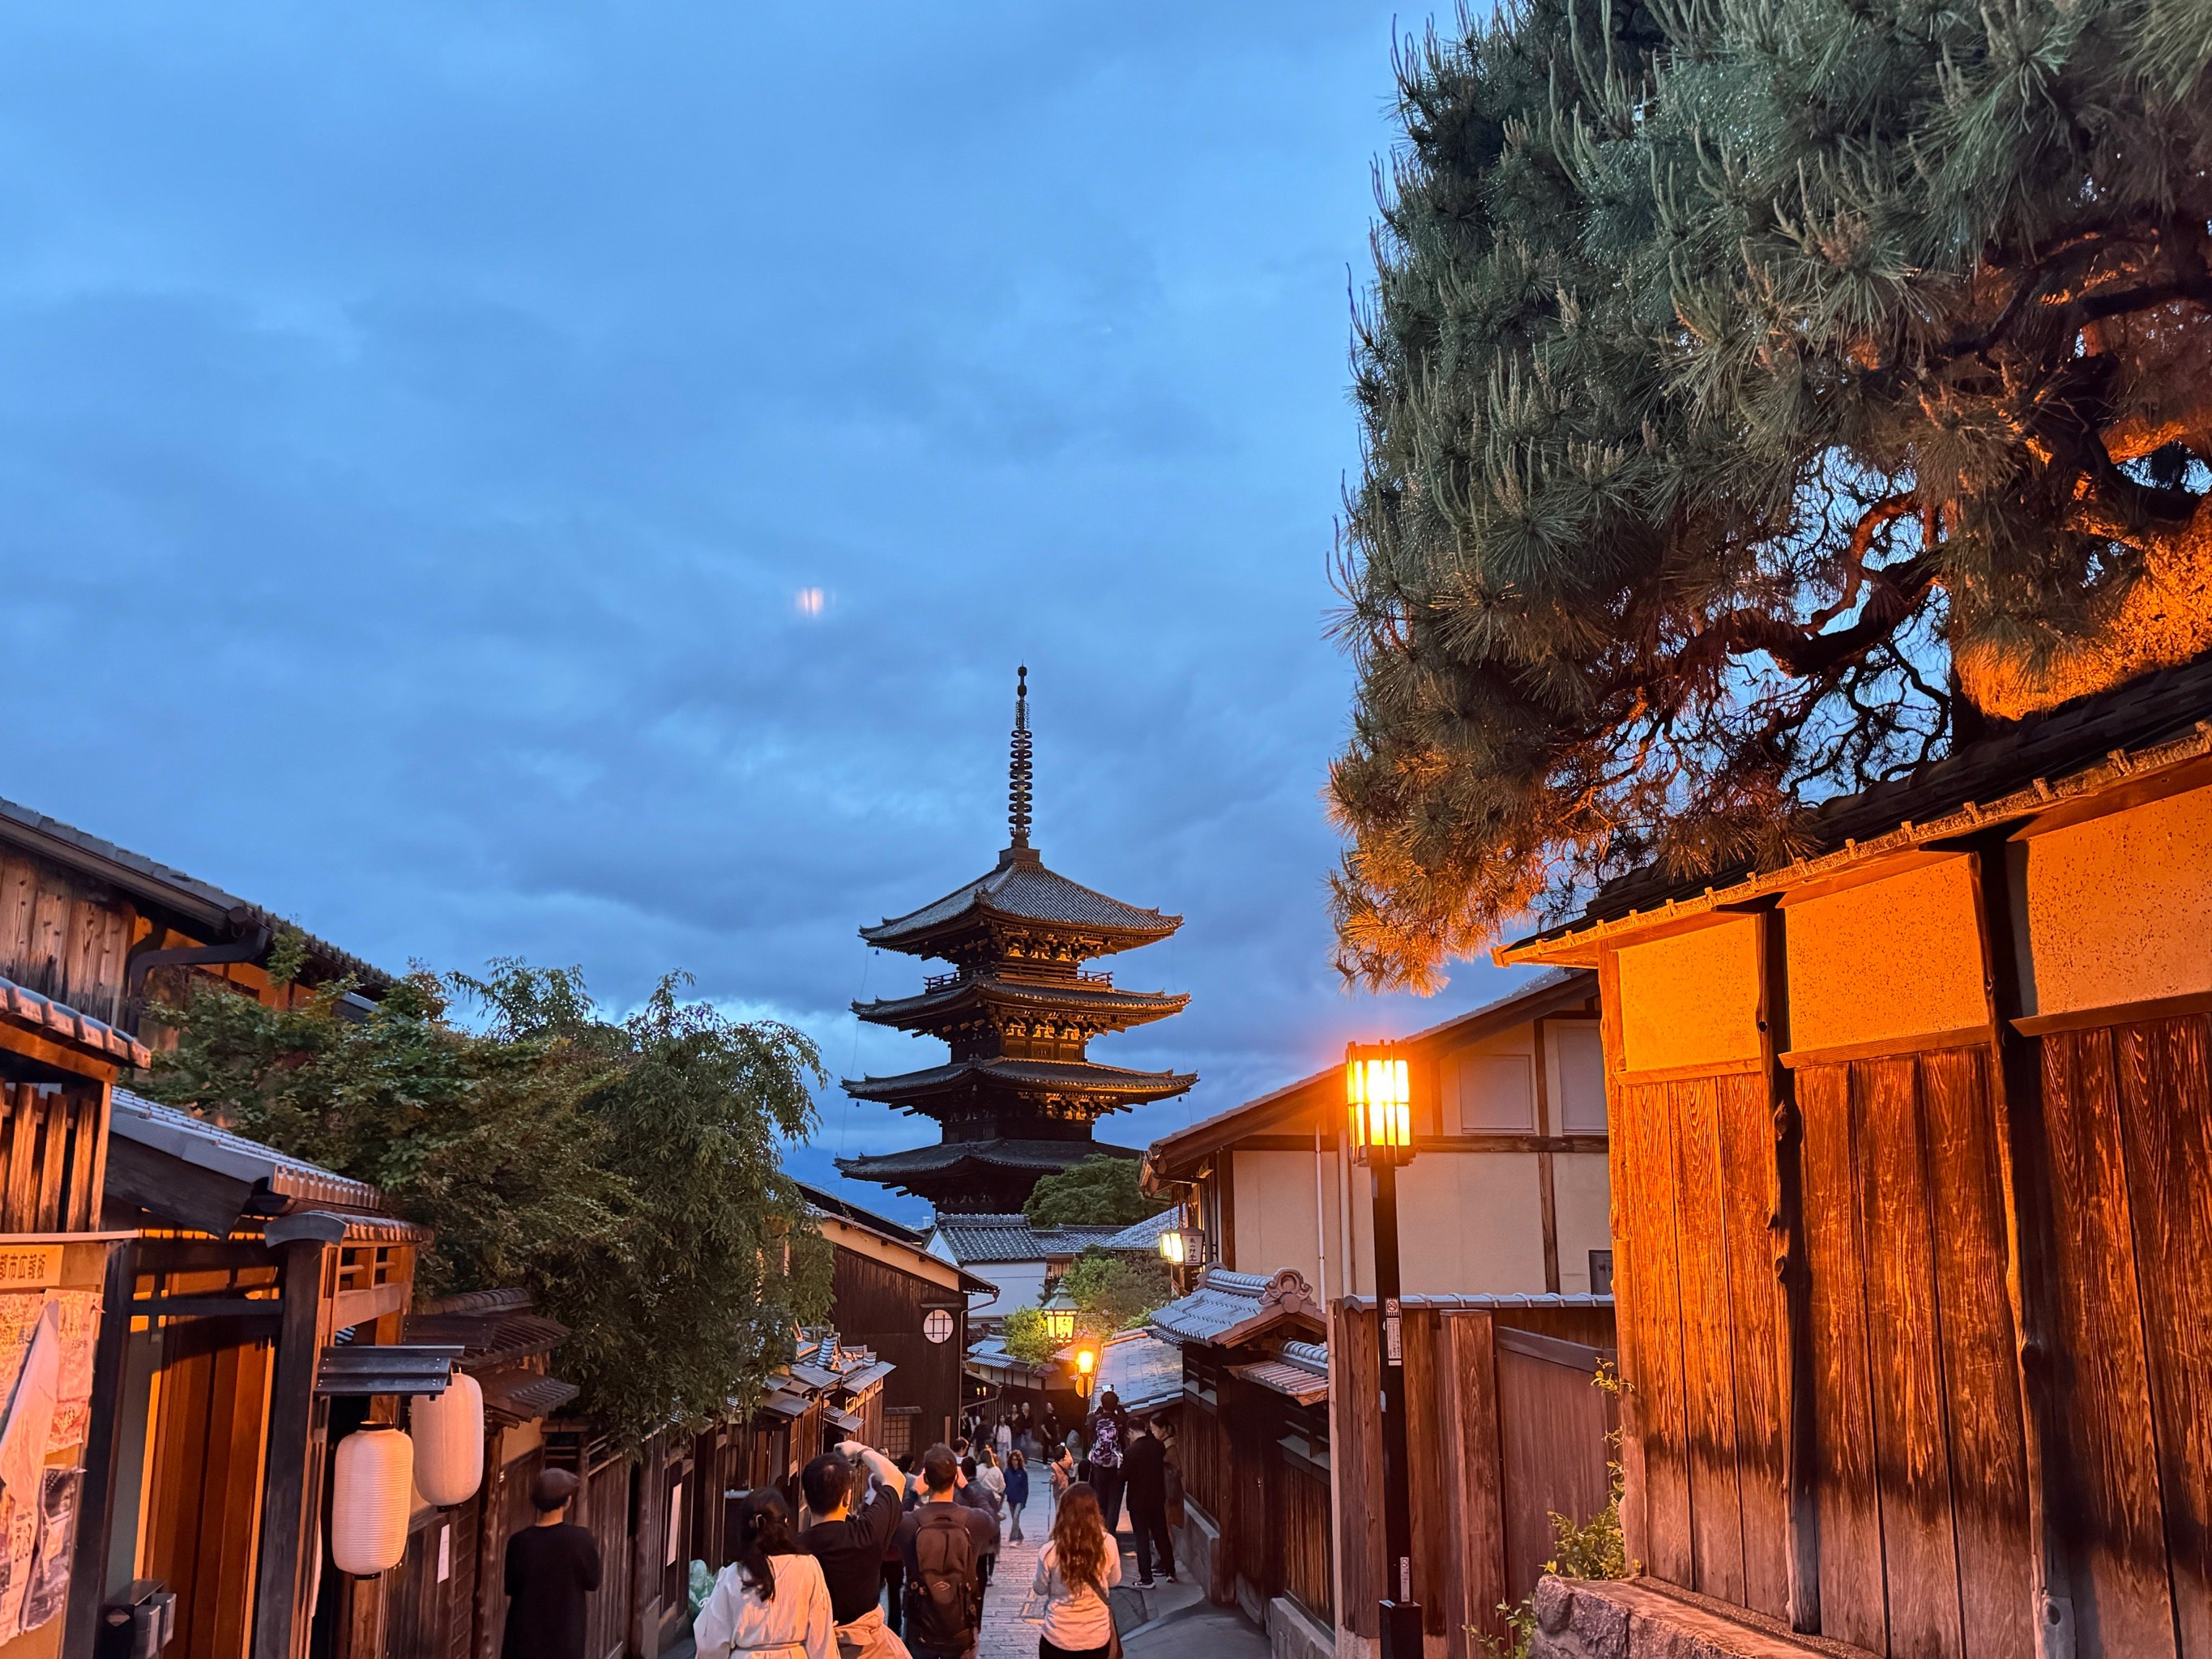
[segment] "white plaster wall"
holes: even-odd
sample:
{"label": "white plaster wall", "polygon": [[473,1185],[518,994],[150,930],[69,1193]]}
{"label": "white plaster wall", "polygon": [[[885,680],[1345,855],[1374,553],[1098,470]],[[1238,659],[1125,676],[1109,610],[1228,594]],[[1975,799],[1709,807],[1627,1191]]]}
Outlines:
{"label": "white plaster wall", "polygon": [[1761,1048],[1757,1020],[1760,980],[1757,922],[1747,917],[1622,948],[1618,955],[1625,1065],[1632,1072],[1759,1058]]}
{"label": "white plaster wall", "polygon": [[1041,1302],[1046,1273],[1043,1261],[1030,1262],[988,1262],[969,1264],[969,1270],[999,1286],[999,1294],[994,1297],[980,1292],[970,1292],[970,1315],[1001,1316],[1021,1306]]}
{"label": "white plaster wall", "polygon": [[1963,856],[1789,906],[1786,933],[1790,988],[1790,1046],[1797,1051],[1836,1048],[1978,1026],[1987,1020],[1972,861]]}
{"label": "white plaster wall", "polygon": [[2212,788],[2200,789],[2035,837],[2027,843],[2027,920],[2034,961],[2035,1013],[2051,1014],[2212,991]]}
{"label": "white plaster wall", "polygon": [[1589,1293],[1589,1252],[1610,1249],[1608,1161],[1603,1153],[1554,1154],[1555,1216],[1559,1243],[1561,1291],[1567,1293]]}

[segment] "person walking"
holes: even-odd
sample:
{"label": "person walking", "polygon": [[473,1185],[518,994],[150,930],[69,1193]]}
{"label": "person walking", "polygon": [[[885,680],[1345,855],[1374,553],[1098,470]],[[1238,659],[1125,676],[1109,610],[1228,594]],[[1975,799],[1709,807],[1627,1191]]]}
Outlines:
{"label": "person walking", "polygon": [[1054,1457],[1048,1470],[1053,1500],[1055,1509],[1072,1485],[1075,1483],[1078,1473],[1075,1461],[1068,1447],[1064,1443],[1055,1446]]}
{"label": "person walking", "polygon": [[991,1540],[980,1565],[982,1587],[988,1592],[994,1580],[1000,1541],[1000,1529],[1005,1508],[1003,1473],[996,1468],[996,1455],[988,1445],[975,1448],[976,1471],[974,1478],[964,1484],[962,1498],[988,1516],[992,1524]]}
{"label": "person walking", "polygon": [[897,1540],[906,1578],[904,1642],[917,1659],[965,1659],[975,1649],[980,1627],[983,1595],[979,1564],[984,1551],[996,1541],[996,1524],[977,1510],[956,1501],[961,1480],[958,1464],[951,1448],[939,1442],[923,1454],[921,1478],[924,1500],[908,1511],[899,1524]]}
{"label": "person walking", "polygon": [[1115,1634],[1108,1593],[1121,1579],[1120,1554],[1104,1525],[1094,1491],[1079,1481],[1070,1487],[1056,1512],[1050,1540],[1040,1550],[1032,1591],[1045,1601],[1038,1659],[1109,1659]]}
{"label": "person walking", "polygon": [[586,1597],[599,1587],[603,1566],[596,1541],[586,1528],[567,1522],[568,1510],[581,1483],[568,1469],[544,1469],[532,1480],[529,1498],[538,1517],[534,1525],[514,1534],[507,1543],[504,1564],[504,1588],[509,1601],[501,1646],[502,1659],[583,1659],[586,1628]]}
{"label": "person walking", "polygon": [[1005,1472],[1005,1496],[1011,1523],[1008,1541],[1016,1544],[1024,1541],[1022,1522],[1029,1495],[1029,1476],[1026,1455],[1019,1449],[1009,1453],[1008,1466]]}
{"label": "person walking", "polygon": [[769,1654],[775,1659],[839,1659],[831,1600],[820,1562],[800,1551],[789,1509],[780,1492],[763,1487],[740,1498],[735,1516],[735,1560],[722,1569],[693,1624],[697,1659],[730,1659],[733,1654]]}
{"label": "person walking", "polygon": [[1169,1583],[1176,1583],[1173,1549],[1167,1516],[1166,1448],[1148,1419],[1139,1418],[1124,1460],[1125,1491],[1131,1518],[1139,1588],[1152,1587],[1155,1548]]}
{"label": "person walking", "polygon": [[1127,1420],[1115,1392],[1109,1389],[1101,1396],[1100,1406],[1092,1423],[1086,1477],[1096,1491],[1103,1523],[1109,1536],[1118,1531],[1124,1491],[1123,1462],[1128,1441]]}
{"label": "person walking", "polygon": [[1010,1418],[1001,1417],[999,1420],[994,1433],[994,1446],[1002,1467],[1014,1447],[1015,1431]]}
{"label": "person walking", "polygon": [[[828,1588],[841,1659],[909,1659],[896,1630],[887,1626],[880,1604],[884,1551],[893,1544],[902,1514],[904,1479],[886,1457],[859,1443],[849,1440],[811,1461],[800,1473],[800,1484],[807,1510],[816,1518],[799,1534],[800,1547],[819,1563]],[[864,1469],[870,1486],[860,1505],[852,1503],[853,1483]]]}

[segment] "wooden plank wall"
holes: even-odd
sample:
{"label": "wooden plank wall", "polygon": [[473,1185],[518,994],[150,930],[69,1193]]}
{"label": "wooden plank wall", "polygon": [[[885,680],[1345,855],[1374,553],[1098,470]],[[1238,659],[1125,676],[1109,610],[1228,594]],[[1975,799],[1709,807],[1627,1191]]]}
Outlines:
{"label": "wooden plank wall", "polygon": [[107,1122],[107,1090],[94,1083],[57,1085],[25,1083],[0,1085],[0,1233],[87,1231],[97,1224],[96,1197],[103,1182]]}
{"label": "wooden plank wall", "polygon": [[[1484,1659],[1483,1638],[1504,1643],[1510,1634],[1498,1607],[1528,1594],[1553,1550],[1551,1511],[1587,1521],[1607,1502],[1612,1400],[1591,1385],[1590,1372],[1530,1359],[1501,1346],[1499,1331],[1520,1329],[1607,1352],[1614,1341],[1613,1315],[1602,1310],[1442,1310],[1409,1300],[1405,1319],[1416,1598],[1424,1608],[1425,1634],[1441,1638],[1449,1659]],[[1333,1307],[1331,1348],[1337,1379],[1332,1464],[1346,1529],[1337,1547],[1344,1628],[1372,1638],[1385,1575],[1380,1419],[1378,1355],[1373,1310]]]}
{"label": "wooden plank wall", "polygon": [[136,921],[134,909],[112,894],[21,854],[0,854],[0,975],[111,1024],[118,1019],[125,959]]}
{"label": "wooden plank wall", "polygon": [[2042,1037],[2045,1110],[2057,1246],[2059,1415],[2068,1431],[2073,1486],[2053,1507],[2070,1522],[2078,1638],[2083,1655],[2212,1656],[2212,1086],[2208,1086],[2209,1017],[2195,1014]]}

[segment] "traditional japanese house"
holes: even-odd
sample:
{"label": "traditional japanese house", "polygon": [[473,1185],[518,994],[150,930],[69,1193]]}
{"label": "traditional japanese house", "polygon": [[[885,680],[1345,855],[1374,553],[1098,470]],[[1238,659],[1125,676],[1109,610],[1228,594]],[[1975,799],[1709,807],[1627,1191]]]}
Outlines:
{"label": "traditional japanese house", "polygon": [[881,1422],[863,1437],[896,1460],[951,1436],[963,1406],[962,1357],[968,1345],[969,1303],[995,1295],[996,1285],[932,1248],[929,1237],[824,1190],[800,1184],[811,1218],[834,1249],[831,1320],[842,1340],[871,1351],[890,1366],[878,1406]]}
{"label": "traditional japanese house", "polygon": [[1314,1655],[1333,1651],[1334,1577],[1328,1367],[1326,1316],[1303,1274],[1287,1268],[1266,1276],[1206,1270],[1192,1293],[1155,1311],[1150,1330],[1180,1352],[1180,1405],[1174,1415],[1175,1455],[1184,1481],[1186,1521],[1175,1539],[1179,1568],[1194,1575],[1216,1602],[1237,1605],[1271,1635],[1276,1651]]}
{"label": "traditional japanese house", "polygon": [[1626,1585],[1544,1583],[1536,1650],[1551,1655],[1677,1653],[1778,1653],[1792,1629],[1874,1654],[2165,1659],[2212,1652],[2212,659],[2029,718],[1893,782],[1811,812],[1800,860],[1680,883],[1653,869],[1609,885],[1578,920],[1499,952],[1504,962],[1577,964],[1600,975],[1611,1103],[1628,1547],[1648,1576]]}
{"label": "traditional japanese house", "polygon": [[88,1655],[102,1607],[122,1610],[155,1593],[175,1596],[168,1659],[378,1659],[384,1650],[393,1577],[356,1580],[337,1573],[324,1552],[331,1455],[344,1435],[368,1423],[398,1423],[405,1399],[443,1392],[464,1345],[410,1340],[404,1329],[417,1254],[430,1235],[392,1215],[376,1189],[237,1135],[196,1115],[115,1090],[105,1199],[106,1224],[126,1237],[93,1373],[94,1413],[77,1567],[92,1610],[70,1650]]}
{"label": "traditional japanese house", "polygon": [[505,1541],[538,1518],[528,1498],[530,1486],[544,1466],[544,1421],[576,1398],[577,1386],[551,1373],[551,1354],[568,1334],[567,1328],[534,1310],[528,1291],[508,1289],[464,1293],[420,1304],[403,1323],[403,1340],[410,1345],[458,1347],[458,1368],[475,1378],[483,1392],[485,1419],[484,1480],[477,1492],[455,1509],[436,1510],[417,1498],[410,1520],[406,1556],[392,1577],[385,1622],[386,1659],[493,1659],[499,1653],[508,1606],[502,1579]]}
{"label": "traditional japanese house", "polygon": [[[1407,1293],[1602,1293],[1609,1288],[1608,1141],[1595,975],[1580,969],[1547,971],[1502,998],[1397,1042],[1412,1069],[1415,1158],[1398,1176],[1404,1283]],[[1373,1291],[1371,1195],[1364,1172],[1346,1155],[1342,1066],[1340,1063],[1155,1141],[1147,1154],[1146,1177],[1152,1188],[1181,1195],[1187,1224],[1204,1230],[1209,1258],[1233,1270],[1265,1272],[1291,1266],[1328,1298]]]}
{"label": "traditional japanese house", "polygon": [[927,1236],[930,1252],[988,1277],[990,1290],[972,1294],[969,1311],[980,1326],[994,1328],[1015,1308],[1042,1304],[1078,1257],[1087,1249],[1105,1248],[1122,1230],[1111,1225],[1038,1226],[1018,1212],[1006,1214],[942,1214],[936,1218]]}
{"label": "traditional japanese house", "polygon": [[939,1143],[903,1152],[839,1160],[844,1174],[929,1199],[939,1215],[1017,1212],[1039,1179],[1101,1152],[1134,1158],[1135,1151],[1096,1141],[1093,1128],[1100,1116],[1184,1092],[1197,1080],[1191,1073],[1128,1070],[1089,1058],[1091,1038],[1170,1017],[1187,1006],[1187,995],[1116,988],[1110,973],[1085,969],[1085,963],[1167,939],[1182,919],[1131,906],[1073,882],[1046,867],[1030,841],[1032,757],[1024,678],[1018,686],[1010,790],[1010,842],[990,872],[915,912],[861,930],[861,938],[879,949],[947,961],[951,971],[927,978],[920,994],[854,1005],[860,1019],[944,1040],[951,1050],[948,1062],[898,1076],[846,1081],[848,1093],[937,1121],[942,1129]]}

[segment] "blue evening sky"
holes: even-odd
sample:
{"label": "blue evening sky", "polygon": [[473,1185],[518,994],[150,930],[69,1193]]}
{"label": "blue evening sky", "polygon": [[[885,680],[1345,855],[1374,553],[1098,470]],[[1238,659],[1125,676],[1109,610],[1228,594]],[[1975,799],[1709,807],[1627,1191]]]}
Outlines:
{"label": "blue evening sky", "polygon": [[[10,6],[0,61],[0,627],[13,667],[0,793],[237,890],[387,966],[473,967],[498,954],[582,966],[604,1001],[626,1006],[672,966],[730,1011],[787,1018],[818,1039],[833,1074],[933,1064],[937,1044],[855,1028],[850,1000],[914,987],[924,966],[867,952],[854,928],[926,902],[987,868],[1005,839],[1004,763],[1014,665],[1032,668],[1040,847],[1064,874],[1188,919],[1176,940],[1113,963],[1125,984],[1192,991],[1185,1017],[1096,1046],[1104,1059],[1199,1071],[1195,1093],[1104,1126],[1132,1145],[1328,1063],[1347,1036],[1407,1030],[1498,994],[1505,976],[1471,966],[1436,1000],[1347,997],[1331,971],[1322,884],[1337,850],[1318,793],[1346,725],[1349,668],[1325,635],[1333,520],[1358,450],[1347,386],[1348,283],[1364,282],[1373,165],[1388,149],[1391,11],[1362,3],[528,6]],[[833,1085],[799,1170],[934,1137],[933,1126],[848,1103]]]}

